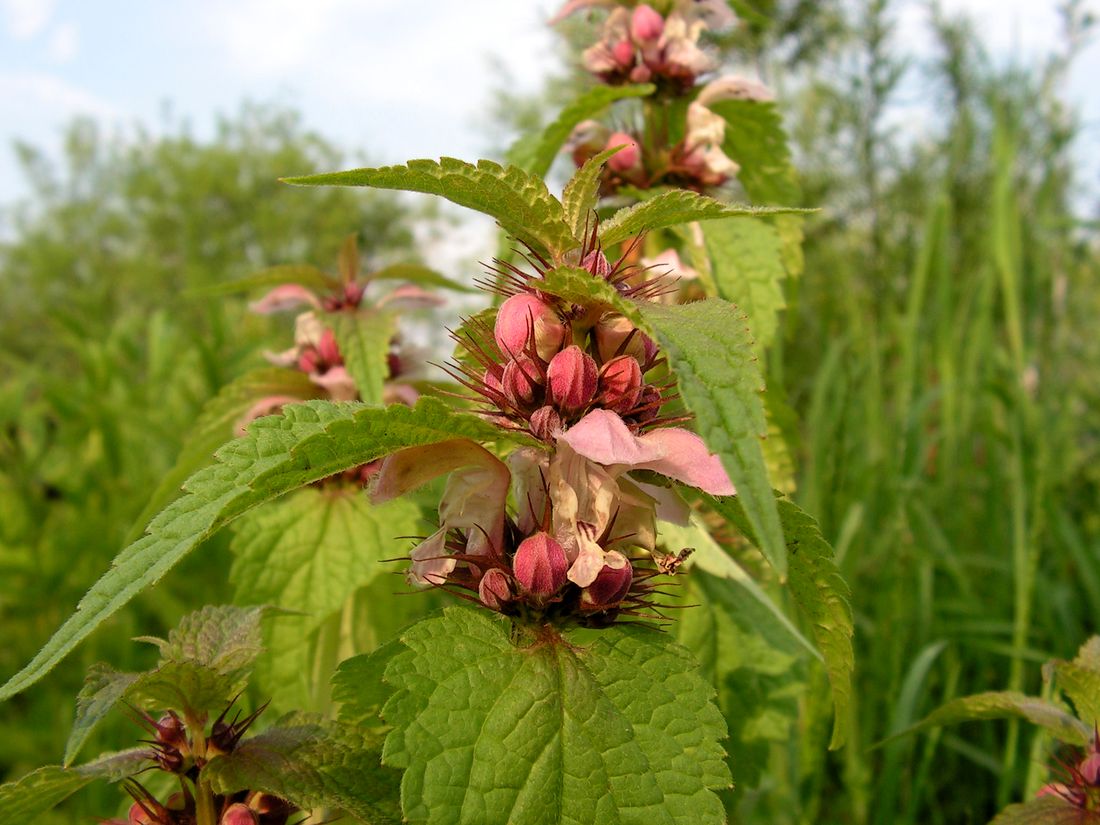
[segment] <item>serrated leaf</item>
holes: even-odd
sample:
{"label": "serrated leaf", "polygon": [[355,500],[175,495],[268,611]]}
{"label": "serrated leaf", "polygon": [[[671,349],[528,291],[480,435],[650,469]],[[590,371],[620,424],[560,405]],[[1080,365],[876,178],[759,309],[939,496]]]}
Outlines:
{"label": "serrated leaf", "polygon": [[768,430],[760,395],[764,384],[743,315],[730,304],[719,299],[708,300],[679,306],[639,304],[639,315],[654,334],[669,364],[687,409],[694,414],[694,428],[712,451],[718,454],[737,491],[737,498],[760,540],[758,546],[782,579],[787,574],[787,553],[761,443]]}
{"label": "serrated leaf", "polygon": [[401,637],[406,650],[391,659],[385,677],[397,691],[386,704],[382,716],[396,728],[387,735],[383,763],[406,769],[401,782],[402,806],[407,819],[442,825],[465,823],[483,825],[617,822],[624,825],[724,823],[724,810],[713,790],[730,784],[719,741],[725,734],[723,721],[689,653],[652,628],[619,625],[595,634],[572,634],[565,640],[548,628],[529,636],[514,634],[509,622],[481,611],[450,607],[439,617],[419,622]]}
{"label": "serrated leaf", "polygon": [[416,534],[422,525],[421,509],[403,498],[378,506],[372,505],[362,489],[338,488],[301,490],[269,506],[252,511],[237,522],[231,548],[235,557],[229,576],[236,589],[235,599],[241,603],[260,603],[286,608],[294,613],[269,619],[265,625],[265,651],[256,670],[259,682],[278,710],[312,707],[318,685],[312,684],[315,635],[319,627],[362,587],[394,568],[381,562],[400,555],[404,547],[396,537]]}
{"label": "serrated leaf", "polygon": [[287,264],[269,267],[247,277],[200,288],[192,291],[188,294],[208,297],[241,293],[266,288],[271,288],[289,283],[298,284],[322,293],[332,291],[339,288],[341,282],[314,265],[304,265]]}
{"label": "serrated leaf", "polygon": [[175,628],[169,631],[167,640],[154,640],[160,650],[162,662],[190,662],[238,678],[245,676],[251,664],[262,649],[260,622],[268,607],[240,607],[229,605],[207,605],[184,616]]}
{"label": "serrated leaf", "polygon": [[904,734],[918,732],[929,728],[980,720],[1003,719],[1021,719],[1043,727],[1059,740],[1073,745],[1084,746],[1090,740],[1092,729],[1053,702],[1011,691],[981,693],[952,700],[941,706],[915,725],[907,729]]}
{"label": "serrated leaf", "polygon": [[[778,501],[778,512],[788,549],[789,569],[789,587],[797,605],[809,622],[818,647],[824,658],[832,693],[835,719],[830,749],[842,747],[846,739],[848,710],[851,698],[851,679],[854,666],[853,625],[849,588],[835,564],[833,550],[822,535],[815,520],[790,501],[782,499]],[[709,500],[710,505],[737,528],[750,542],[760,547],[755,531],[739,496]]]}
{"label": "serrated leaf", "polygon": [[464,285],[450,279],[428,267],[419,264],[403,263],[397,263],[369,273],[368,281],[389,280],[397,280],[424,286],[438,287],[460,292],[478,292],[475,288]]}
{"label": "serrated leaf", "polygon": [[376,407],[383,403],[384,385],[389,375],[389,364],[388,360],[390,345],[396,330],[396,318],[392,313],[374,309],[362,309],[354,313],[346,312],[328,313],[323,320],[332,328],[348,372],[354,380],[362,402]]}
{"label": "serrated leaf", "polygon": [[36,682],[93,630],[145,588],[158,582],[173,566],[203,540],[250,509],[290,491],[406,447],[430,444],[455,438],[490,441],[514,438],[474,415],[449,410],[437,399],[422,399],[414,409],[398,405],[378,410],[361,404],[315,401],[285,407],[283,415],[261,418],[250,427],[248,434],[218,450],[216,464],[195,474],[185,485],[188,492],[154,519],[147,534],[120,553],[110,570],[83,597],[75,614],[68,619],[27,666],[0,688],[0,701]]}
{"label": "serrated leaf", "polygon": [[577,124],[586,119],[593,118],[613,103],[622,99],[650,96],[657,88],[651,84],[611,86],[602,85],[591,88],[567,105],[537,139],[526,136],[520,138],[507,153],[508,161],[540,177],[545,177],[558,153]]}
{"label": "serrated leaf", "polygon": [[590,309],[600,309],[619,312],[637,323],[642,323],[637,302],[625,298],[608,282],[591,274],[586,270],[576,267],[558,267],[546,272],[542,280],[534,282],[539,290]]}
{"label": "serrated leaf", "polygon": [[1059,797],[1047,796],[1022,803],[1008,806],[991,821],[988,825],[1081,825],[1092,819],[1085,812]]}
{"label": "serrated leaf", "polygon": [[342,662],[332,679],[332,699],[341,704],[338,717],[341,723],[365,726],[380,723],[382,707],[393,693],[393,688],[384,681],[383,676],[390,661],[405,649],[399,639],[395,637],[370,653],[352,657]]}
{"label": "serrated leaf", "polygon": [[1100,724],[1100,637],[1092,637],[1082,647],[1073,661],[1055,661],[1051,665],[1058,687],[1072,702],[1080,719],[1088,729],[1092,729]]}
{"label": "serrated leaf", "polygon": [[707,222],[701,226],[711,264],[710,274],[717,296],[734,303],[746,313],[758,348],[762,351],[772,343],[778,324],[778,312],[786,306],[781,284],[787,273],[782,261],[782,245],[776,229],[764,221],[738,219]]}
{"label": "serrated leaf", "polygon": [[564,187],[562,200],[566,223],[576,237],[582,239],[590,232],[595,210],[598,202],[601,177],[604,165],[610,157],[620,151],[622,147],[614,147],[599,153],[588,160],[579,168]]}
{"label": "serrated leaf", "polygon": [[76,718],[66,746],[63,763],[66,767],[72,763],[83,745],[99,723],[117,704],[123,697],[136,678],[137,674],[119,672],[104,663],[92,664],[85,678],[84,684],[78,694]]}
{"label": "serrated leaf", "polygon": [[223,387],[216,396],[205,404],[199,417],[187,436],[174,466],[160,482],[125,538],[128,544],[140,538],[151,518],[180,494],[183,482],[197,470],[212,463],[215,451],[233,437],[235,426],[256,402],[267,396],[286,396],[308,400],[321,394],[322,390],[300,371],[275,367],[267,367],[251,371]]}
{"label": "serrated leaf", "polygon": [[777,215],[808,211],[783,207],[738,205],[725,204],[707,196],[684,190],[672,190],[617,212],[600,226],[599,235],[602,246],[608,247],[640,234],[660,228],[675,226],[686,222],[712,220],[726,218]]}
{"label": "serrated leaf", "polygon": [[282,719],[274,727],[245,741],[231,753],[216,757],[204,768],[203,777],[216,793],[230,794],[243,790],[261,790],[287,799],[305,810],[316,808],[339,808],[372,825],[397,825],[402,822],[398,801],[400,773],[381,766],[377,737],[372,733],[347,725],[337,726],[323,722],[320,718],[297,714]]}
{"label": "serrated leaf", "polygon": [[302,177],[285,178],[285,182],[297,185],[363,186],[433,194],[488,215],[497,220],[506,233],[529,244],[542,253],[556,257],[580,245],[564,222],[561,203],[550,194],[541,178],[514,166],[505,167],[483,159],[475,165],[457,159],[444,157],[438,162],[430,160],[410,160],[406,166],[366,168]]}

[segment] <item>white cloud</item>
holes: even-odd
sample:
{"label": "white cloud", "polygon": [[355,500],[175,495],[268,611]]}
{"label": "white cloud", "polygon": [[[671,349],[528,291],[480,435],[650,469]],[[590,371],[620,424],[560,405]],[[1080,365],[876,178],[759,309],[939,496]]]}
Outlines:
{"label": "white cloud", "polygon": [[121,113],[118,108],[106,100],[51,74],[39,72],[0,72],[0,121],[13,126],[12,132],[19,132],[19,124],[37,124],[49,119],[59,123],[76,114],[84,114],[106,119],[118,117]]}
{"label": "white cloud", "polygon": [[79,48],[79,32],[74,23],[64,22],[55,28],[51,33],[48,45],[48,53],[51,59],[58,63],[67,63],[77,56]]}
{"label": "white cloud", "polygon": [[54,12],[55,0],[0,0],[0,10],[3,14],[6,28],[13,38],[20,40],[30,39],[40,33],[47,25]]}

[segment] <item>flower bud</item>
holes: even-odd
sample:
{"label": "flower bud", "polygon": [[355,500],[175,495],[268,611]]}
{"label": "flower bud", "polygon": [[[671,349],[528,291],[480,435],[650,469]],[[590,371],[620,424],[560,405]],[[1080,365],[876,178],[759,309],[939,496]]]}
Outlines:
{"label": "flower bud", "polygon": [[601,250],[597,249],[593,249],[584,256],[581,262],[581,267],[594,275],[606,279],[611,275],[612,268],[608,260]]}
{"label": "flower bud", "polygon": [[135,801],[130,807],[128,813],[128,821],[129,825],[155,825],[155,820],[145,808],[140,803]]}
{"label": "flower bud", "polygon": [[639,167],[641,160],[641,150],[636,140],[631,136],[623,132],[615,132],[610,137],[605,148],[609,149],[619,146],[624,146],[616,154],[612,155],[608,161],[608,167],[617,173],[624,173]]}
{"label": "flower bud", "polygon": [[640,365],[634,357],[627,355],[621,355],[605,363],[600,373],[597,402],[604,407],[622,415],[633,409],[638,403],[644,385]]}
{"label": "flower bud", "polygon": [[624,316],[614,313],[607,313],[600,318],[595,328],[595,337],[601,360],[605,363],[620,355],[629,355],[637,359],[644,369],[657,354],[657,346],[650,338],[639,330]]}
{"label": "flower bud", "polygon": [[662,400],[660,391],[652,385],[646,385],[642,389],[638,403],[632,416],[640,425],[653,420],[658,416],[662,405]]}
{"label": "flower bud", "polygon": [[321,364],[321,359],[317,351],[312,348],[307,348],[302,352],[297,361],[298,368],[304,373],[311,374],[320,370]]}
{"label": "flower bud", "polygon": [[603,610],[611,608],[619,604],[628,592],[633,580],[633,571],[629,561],[622,554],[612,550],[607,555],[605,564],[594,580],[582,593],[582,601],[588,610]]}
{"label": "flower bud", "polygon": [[168,711],[155,722],[155,737],[158,742],[178,747],[187,745],[185,725],[175,712]]}
{"label": "flower bud", "polygon": [[594,359],[575,345],[571,345],[553,357],[547,370],[548,401],[566,415],[578,413],[592,401],[597,388],[597,367]]}
{"label": "flower bud", "polygon": [[489,568],[479,581],[478,592],[479,598],[482,604],[493,610],[499,611],[503,605],[511,601],[513,597],[507,575],[498,568]]}
{"label": "flower bud", "polygon": [[1093,786],[1100,786],[1100,753],[1094,751],[1081,762],[1078,767],[1079,772],[1086,782]]}
{"label": "flower bud", "polygon": [[219,821],[219,825],[257,825],[258,820],[254,812],[246,805],[242,803],[234,803],[227,808]]}
{"label": "flower bud", "polygon": [[562,428],[562,420],[560,415],[552,406],[546,405],[536,410],[531,415],[529,420],[531,432],[540,440],[551,441]]}
{"label": "flower bud", "polygon": [[326,328],[321,335],[317,348],[319,354],[325,365],[330,366],[337,365],[343,363],[342,357],[338,348],[334,333],[331,329]]}
{"label": "flower bud", "polygon": [[623,69],[628,69],[633,65],[635,58],[635,49],[633,44],[628,40],[623,40],[614,44],[611,48],[611,54],[615,63]]}
{"label": "flower bud", "polygon": [[633,11],[630,24],[631,35],[635,42],[641,44],[658,40],[664,31],[664,18],[649,5],[643,4],[636,7]]}
{"label": "flower bud", "polygon": [[560,347],[565,337],[566,331],[554,308],[543,302],[533,295],[521,293],[507,299],[499,308],[494,330],[494,337],[502,353],[508,357],[518,356],[528,346],[533,333],[536,350],[541,358],[548,360]]}
{"label": "flower bud", "polygon": [[533,359],[522,355],[508,363],[505,367],[501,382],[504,396],[513,407],[520,409],[530,406],[535,403],[540,394],[541,386],[545,378],[542,367]]}
{"label": "flower bud", "polygon": [[565,584],[569,563],[564,550],[560,543],[546,532],[540,532],[522,541],[516,551],[513,563],[515,578],[526,591],[542,601],[552,596]]}

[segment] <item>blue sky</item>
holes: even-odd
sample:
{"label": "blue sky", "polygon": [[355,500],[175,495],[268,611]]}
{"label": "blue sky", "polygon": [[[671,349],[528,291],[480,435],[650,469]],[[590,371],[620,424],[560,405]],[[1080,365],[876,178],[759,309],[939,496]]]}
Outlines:
{"label": "blue sky", "polygon": [[[0,203],[22,192],[10,146],[17,137],[48,148],[56,145],[61,126],[75,114],[88,114],[116,127],[139,122],[155,127],[167,103],[176,116],[189,118],[201,133],[218,111],[233,111],[242,99],[286,102],[301,110],[310,126],[350,148],[366,150],[378,163],[445,154],[469,157],[482,153],[486,138],[475,122],[494,79],[489,54],[501,61],[508,85],[536,89],[552,37],[543,24],[556,3],[515,0],[193,0],[172,3],[127,0],[0,0]],[[947,11],[972,10],[996,55],[1034,55],[1057,39],[1056,0],[942,0]],[[1087,139],[1093,147],[1100,132],[1100,97],[1093,88],[1100,75],[1100,45],[1091,45],[1064,94],[1086,107]],[[922,42],[923,1],[912,0],[902,13],[904,38]]]}

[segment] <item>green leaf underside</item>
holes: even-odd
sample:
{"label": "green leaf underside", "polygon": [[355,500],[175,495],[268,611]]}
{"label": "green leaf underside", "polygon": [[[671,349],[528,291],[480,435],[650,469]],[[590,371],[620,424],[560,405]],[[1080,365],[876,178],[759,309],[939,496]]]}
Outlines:
{"label": "green leaf underside", "polygon": [[603,167],[607,160],[619,151],[622,147],[614,147],[599,153],[591,158],[582,165],[564,187],[562,200],[566,223],[576,237],[583,240],[586,234],[591,231],[594,212],[598,203],[600,183]]}
{"label": "green leaf underside", "polygon": [[121,552],[108,572],[86,593],[75,612],[24,669],[10,679],[0,690],[0,700],[8,698],[37,681],[99,625],[144,589],[154,584],[199,543],[249,509],[292,490],[402,449],[462,437],[478,441],[499,441],[509,436],[473,414],[453,412],[436,399],[422,399],[414,409],[395,404],[382,410],[358,404],[315,401],[286,406],[283,416],[269,416],[254,422],[246,436],[234,440],[217,452],[217,463],[196,473],[185,486],[189,493],[173,503],[151,522],[148,533]]}
{"label": "green leaf underside", "polygon": [[1053,702],[1011,691],[998,692],[987,692],[959,698],[948,702],[908,729],[905,734],[926,730],[930,728],[973,721],[997,719],[1021,719],[1042,727],[1050,732],[1055,738],[1072,745],[1083,746],[1090,740],[1092,729]]}
{"label": "green leaf underside", "polygon": [[725,822],[723,807],[713,790],[730,785],[720,740],[725,734],[724,723],[689,653],[652,628],[620,625],[591,635],[580,648],[547,629],[541,638],[513,639],[510,623],[481,611],[450,607],[439,617],[419,622],[401,637],[406,649],[389,660],[385,678],[396,690],[382,713],[395,728],[385,740],[384,763],[405,770],[401,786],[402,806],[408,821],[478,825],[589,823],[704,825]]}
{"label": "green leaf underside", "polygon": [[370,273],[368,277],[369,281],[386,280],[397,280],[424,286],[445,288],[453,291],[474,293],[478,291],[476,288],[460,284],[429,268],[420,264],[398,263],[383,268]]}
{"label": "green leaf underside", "polygon": [[783,207],[738,205],[726,204],[709,197],[685,190],[672,190],[620,211],[601,224],[599,234],[601,244],[606,248],[637,235],[660,228],[675,226],[686,222],[712,220],[724,218],[778,215],[808,211]]}
{"label": "green leaf underside", "polygon": [[1082,811],[1059,797],[1046,796],[1021,803],[1008,806],[991,821],[988,825],[1081,825],[1092,820],[1084,817]]}
{"label": "green leaf underside", "polygon": [[72,768],[57,766],[42,767],[16,781],[0,785],[0,825],[27,825],[93,781],[99,779],[117,781],[134,773],[148,763],[146,747],[117,753],[106,754],[89,763]]}
{"label": "green leaf underside", "polygon": [[146,639],[160,646],[161,656],[157,668],[144,673],[121,673],[102,663],[93,665],[78,696],[76,720],[66,747],[65,764],[69,765],[97,724],[122,700],[152,710],[176,709],[191,715],[224,706],[246,687],[253,663],[262,649],[260,622],[267,607],[240,608],[229,606],[207,606],[184,617],[166,640]]}
{"label": "green leaf underside", "polygon": [[217,757],[208,764],[203,774],[215,792],[228,794],[247,789],[264,791],[287,799],[303,809],[337,808],[373,825],[396,825],[402,821],[398,801],[400,773],[380,765],[379,736],[353,727],[326,724],[318,717],[296,714],[283,718],[272,728],[246,740],[232,753]]}
{"label": "green leaf underside", "polygon": [[404,166],[359,169],[302,177],[287,178],[284,182],[300,185],[362,186],[433,194],[488,215],[498,221],[506,233],[530,244],[539,251],[556,257],[576,247],[578,243],[564,221],[561,203],[549,193],[542,179],[514,166],[503,167],[485,159],[474,165],[457,159],[444,157],[437,162],[432,160],[411,160]]}
{"label": "green leaf underside", "polygon": [[[782,499],[778,501],[778,511],[788,549],[790,591],[800,610],[810,623],[813,636],[824,659],[832,693],[834,709],[834,725],[830,749],[836,749],[843,745],[847,737],[848,708],[851,700],[851,679],[854,666],[853,623],[849,588],[837,568],[832,548],[824,538],[815,520],[790,501]],[[757,536],[739,496],[709,499],[710,505],[737,528],[747,539],[759,547]]]}
{"label": "green leaf underside", "polygon": [[423,522],[420,508],[404,498],[374,507],[360,488],[351,486],[326,489],[305,488],[271,505],[251,511],[236,523],[231,547],[235,557],[230,573],[238,602],[268,604],[293,610],[292,614],[270,617],[264,624],[265,650],[257,664],[257,678],[276,709],[306,708],[312,700],[310,678],[313,669],[311,635],[359,589],[395,567],[381,562],[401,555],[407,545],[396,538],[422,532]]}
{"label": "green leaf underside", "polygon": [[195,424],[187,436],[174,466],[158,485],[127,536],[127,543],[131,543],[141,537],[151,518],[181,493],[181,486],[188,477],[201,468],[212,463],[215,451],[233,437],[235,428],[251,407],[262,398],[270,396],[284,396],[308,400],[319,396],[322,390],[300,371],[278,367],[264,367],[247,373],[223,387],[214,398],[207,402]]}
{"label": "green leaf underside", "polygon": [[617,100],[650,96],[657,88],[650,84],[616,86],[596,86],[586,91],[562,109],[557,118],[545,128],[541,136],[537,139],[526,136],[520,138],[509,151],[507,157],[510,162],[540,177],[545,177],[558,153],[574,128],[583,120],[595,117],[602,111]]}
{"label": "green leaf underside", "polygon": [[787,273],[781,261],[781,242],[775,227],[758,220],[733,219],[707,222],[701,225],[711,265],[711,275],[716,295],[735,304],[747,314],[758,348],[767,348],[773,341],[778,324],[778,312],[786,306],[781,284]]}
{"label": "green leaf underside", "polygon": [[348,312],[328,313],[323,321],[331,326],[347,370],[358,388],[361,402],[377,407],[383,403],[384,386],[389,374],[388,356],[391,342],[396,330],[396,318],[392,313],[378,310],[362,310],[352,313]]}
{"label": "green leaf underside", "polygon": [[639,305],[639,315],[653,332],[669,364],[687,409],[694,414],[694,428],[712,451],[718,454],[737,492],[737,496],[760,542],[758,546],[782,579],[787,575],[786,548],[760,440],[767,435],[767,427],[762,399],[763,381],[743,314],[732,305],[717,298],[679,306],[666,306],[650,303]]}
{"label": "green leaf underside", "polygon": [[298,284],[321,293],[328,292],[339,288],[341,282],[337,278],[312,265],[285,264],[268,267],[247,277],[202,288],[194,291],[194,295],[213,296],[234,294],[261,289],[269,289],[286,284]]}
{"label": "green leaf underside", "polygon": [[1081,721],[1090,731],[1100,724],[1100,637],[1093,637],[1082,646],[1076,658],[1071,661],[1056,661],[1052,665],[1057,687],[1068,697],[1073,704]]}

